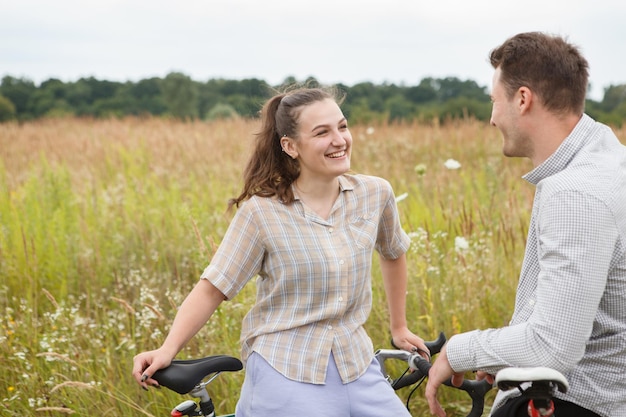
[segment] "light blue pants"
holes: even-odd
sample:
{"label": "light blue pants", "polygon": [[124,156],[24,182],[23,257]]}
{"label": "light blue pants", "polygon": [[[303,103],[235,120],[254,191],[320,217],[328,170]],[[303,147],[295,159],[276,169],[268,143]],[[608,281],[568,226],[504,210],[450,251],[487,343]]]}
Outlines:
{"label": "light blue pants", "polygon": [[236,417],[411,417],[405,406],[381,373],[379,363],[374,359],[363,376],[354,382],[343,384],[331,353],[327,371],[326,384],[320,385],[298,382],[289,379],[275,370],[257,353],[253,353],[247,360],[245,377],[236,411]]}

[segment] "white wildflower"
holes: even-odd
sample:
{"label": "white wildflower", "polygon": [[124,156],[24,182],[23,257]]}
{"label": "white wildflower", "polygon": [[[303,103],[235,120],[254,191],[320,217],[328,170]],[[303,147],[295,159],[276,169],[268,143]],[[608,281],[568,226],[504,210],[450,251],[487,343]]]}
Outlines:
{"label": "white wildflower", "polygon": [[468,249],[469,249],[469,243],[464,237],[458,236],[456,237],[455,238],[455,250],[458,251],[464,251]]}
{"label": "white wildflower", "polygon": [[429,274],[438,275],[440,274],[440,270],[439,268],[435,266],[429,265],[427,268],[427,273]]}
{"label": "white wildflower", "polygon": [[461,166],[461,164],[457,161],[453,159],[449,159],[445,161],[444,165],[447,169],[451,170],[455,170],[460,168]]}

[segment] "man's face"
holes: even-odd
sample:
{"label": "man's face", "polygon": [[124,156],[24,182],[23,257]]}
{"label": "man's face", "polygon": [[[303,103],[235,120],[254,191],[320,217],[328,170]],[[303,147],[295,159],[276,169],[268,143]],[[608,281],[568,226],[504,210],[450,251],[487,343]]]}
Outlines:
{"label": "man's face", "polygon": [[499,67],[495,71],[493,76],[491,100],[492,100],[492,112],[490,122],[491,125],[497,127],[501,132],[503,136],[503,155],[510,157],[530,157],[531,153],[531,143],[527,136],[520,127],[520,114],[518,104],[518,91],[510,98],[501,80],[501,71]]}

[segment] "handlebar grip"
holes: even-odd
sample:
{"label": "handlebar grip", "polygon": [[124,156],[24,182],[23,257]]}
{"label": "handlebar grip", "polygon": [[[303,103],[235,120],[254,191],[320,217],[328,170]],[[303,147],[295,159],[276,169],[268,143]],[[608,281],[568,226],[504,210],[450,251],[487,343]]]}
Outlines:
{"label": "handlebar grip", "polygon": [[405,387],[413,384],[427,375],[420,371],[418,370],[411,373],[406,374],[394,380],[391,384],[395,391]]}
{"label": "handlebar grip", "polygon": [[429,371],[432,366],[432,364],[427,360],[420,356],[416,355],[412,358],[412,364],[415,369],[424,375],[428,375]]}

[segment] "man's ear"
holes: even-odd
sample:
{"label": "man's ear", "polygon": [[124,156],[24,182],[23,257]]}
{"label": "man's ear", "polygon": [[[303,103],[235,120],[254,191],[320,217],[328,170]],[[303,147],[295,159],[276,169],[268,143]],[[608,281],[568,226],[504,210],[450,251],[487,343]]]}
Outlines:
{"label": "man's ear", "polygon": [[517,101],[519,110],[521,114],[527,113],[532,107],[534,99],[534,95],[532,91],[527,86],[523,86],[518,89],[516,96]]}
{"label": "man's ear", "polygon": [[284,152],[293,159],[296,159],[298,155],[297,149],[295,148],[293,139],[287,136],[282,136],[280,142],[283,152]]}

